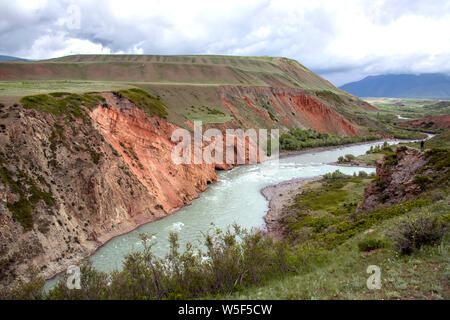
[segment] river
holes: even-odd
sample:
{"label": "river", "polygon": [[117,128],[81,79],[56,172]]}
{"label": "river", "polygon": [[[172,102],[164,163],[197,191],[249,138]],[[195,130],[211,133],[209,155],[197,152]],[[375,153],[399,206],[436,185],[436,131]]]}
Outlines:
{"label": "river", "polygon": [[[133,250],[138,250],[142,248],[138,235],[142,233],[155,237],[157,241],[153,251],[162,258],[167,254],[169,246],[168,236],[171,231],[178,232],[182,249],[187,242],[194,242],[201,238],[201,233],[207,231],[211,224],[223,229],[234,223],[248,229],[255,228],[264,228],[263,217],[268,209],[268,202],[259,191],[266,186],[295,178],[310,177],[324,174],[338,169],[343,172],[349,174],[363,170],[369,173],[375,170],[371,168],[351,167],[339,167],[326,164],[336,161],[339,156],[347,154],[360,155],[365,153],[372,146],[379,145],[383,142],[374,142],[358,145],[344,146],[327,150],[293,155],[280,159],[278,163],[271,161],[260,164],[240,166],[228,171],[218,171],[220,181],[212,185],[188,206],[181,209],[175,213],[160,220],[146,224],[131,232],[113,239],[98,250],[91,258],[94,267],[103,271],[110,271],[114,269],[120,269],[125,256]],[[399,141],[390,141],[390,145]]]}

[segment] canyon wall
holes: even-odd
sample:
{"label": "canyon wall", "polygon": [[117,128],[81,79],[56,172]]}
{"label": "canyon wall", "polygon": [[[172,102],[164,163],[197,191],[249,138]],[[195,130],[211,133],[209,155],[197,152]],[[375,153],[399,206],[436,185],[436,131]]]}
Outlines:
{"label": "canyon wall", "polygon": [[329,106],[327,106],[318,98],[306,93],[304,90],[284,87],[257,87],[235,86],[222,86],[220,89],[220,97],[223,104],[229,112],[236,119],[244,126],[250,127],[256,124],[266,128],[268,124],[272,127],[299,128],[312,128],[320,132],[325,133],[341,135],[358,135],[359,131],[358,128]]}
{"label": "canyon wall", "polygon": [[[244,145],[244,140],[234,134],[230,136],[238,141],[236,146],[229,146],[223,141],[222,153],[231,152],[234,157],[233,163],[189,164],[175,164],[171,158],[171,152],[176,143],[171,141],[172,132],[179,127],[158,116],[151,116],[122,96],[111,93],[103,93],[106,102],[90,110],[84,109],[85,117],[61,117],[17,106],[1,112],[1,152],[0,217],[0,283],[28,277],[31,266],[47,279],[93,253],[97,248],[113,237],[130,231],[142,224],[167,216],[179,208],[188,204],[213,182],[217,181],[215,169],[230,169],[237,164],[237,148],[245,146],[245,157],[244,162],[248,163],[250,152],[257,152],[255,143],[251,141]],[[204,130],[214,127],[223,133],[227,128],[238,129],[234,121],[227,124],[206,126]],[[202,145],[202,149],[216,143],[214,140]]]}

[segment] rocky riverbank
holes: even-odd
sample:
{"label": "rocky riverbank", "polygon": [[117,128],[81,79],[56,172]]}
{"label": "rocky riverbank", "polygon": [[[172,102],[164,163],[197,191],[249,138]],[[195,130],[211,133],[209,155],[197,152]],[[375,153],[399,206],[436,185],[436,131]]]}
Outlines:
{"label": "rocky riverbank", "polygon": [[282,228],[279,222],[284,205],[290,201],[297,194],[301,192],[300,187],[312,181],[319,180],[322,176],[315,176],[317,177],[305,178],[298,178],[282,182],[278,184],[270,185],[261,190],[262,195],[269,201],[269,209],[267,213],[264,217],[267,231],[276,239],[281,239],[282,235]]}

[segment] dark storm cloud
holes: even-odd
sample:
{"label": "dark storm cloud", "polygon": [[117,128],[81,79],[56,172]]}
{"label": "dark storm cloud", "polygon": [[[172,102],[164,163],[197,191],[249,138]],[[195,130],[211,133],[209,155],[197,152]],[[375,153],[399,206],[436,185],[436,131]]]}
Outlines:
{"label": "dark storm cloud", "polygon": [[[232,1],[133,1],[46,1],[0,2],[2,17],[0,24],[0,54],[40,59],[76,53],[138,53],[161,54],[223,54],[283,56],[295,59],[339,85],[372,74],[391,73],[450,72],[450,35],[445,30],[450,30],[450,1],[435,1],[431,2],[406,0],[390,1]],[[73,26],[73,17],[67,9],[75,7],[80,13],[79,28]]]}

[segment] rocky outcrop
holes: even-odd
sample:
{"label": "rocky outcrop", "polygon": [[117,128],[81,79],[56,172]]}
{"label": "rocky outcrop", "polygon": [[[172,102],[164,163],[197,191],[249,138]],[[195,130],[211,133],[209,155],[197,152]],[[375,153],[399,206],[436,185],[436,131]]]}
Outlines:
{"label": "rocky outcrop", "polygon": [[106,140],[122,157],[130,170],[155,199],[151,205],[162,209],[167,213],[187,204],[193,199],[198,197],[198,193],[205,190],[208,184],[217,180],[214,165],[202,164],[184,164],[176,165],[171,159],[171,152],[176,143],[170,140],[173,131],[178,127],[157,116],[150,117],[143,111],[124,98],[118,98],[111,94],[105,94],[108,107],[99,106],[90,113],[95,125]]}
{"label": "rocky outcrop", "polygon": [[359,134],[358,128],[347,120],[341,115],[315,97],[300,89],[280,87],[266,87],[222,86],[220,90],[221,101],[230,113],[242,126],[249,127],[256,123],[263,127],[267,127],[267,123],[273,127],[291,127],[312,128],[320,132],[325,133],[354,136]]}
{"label": "rocky outcrop", "polygon": [[363,202],[358,206],[358,211],[370,210],[384,203],[394,204],[406,199],[414,197],[421,193],[421,187],[414,183],[414,178],[417,172],[424,167],[427,162],[424,152],[405,146],[399,146],[395,153],[377,161],[376,173],[378,179],[365,189]]}

